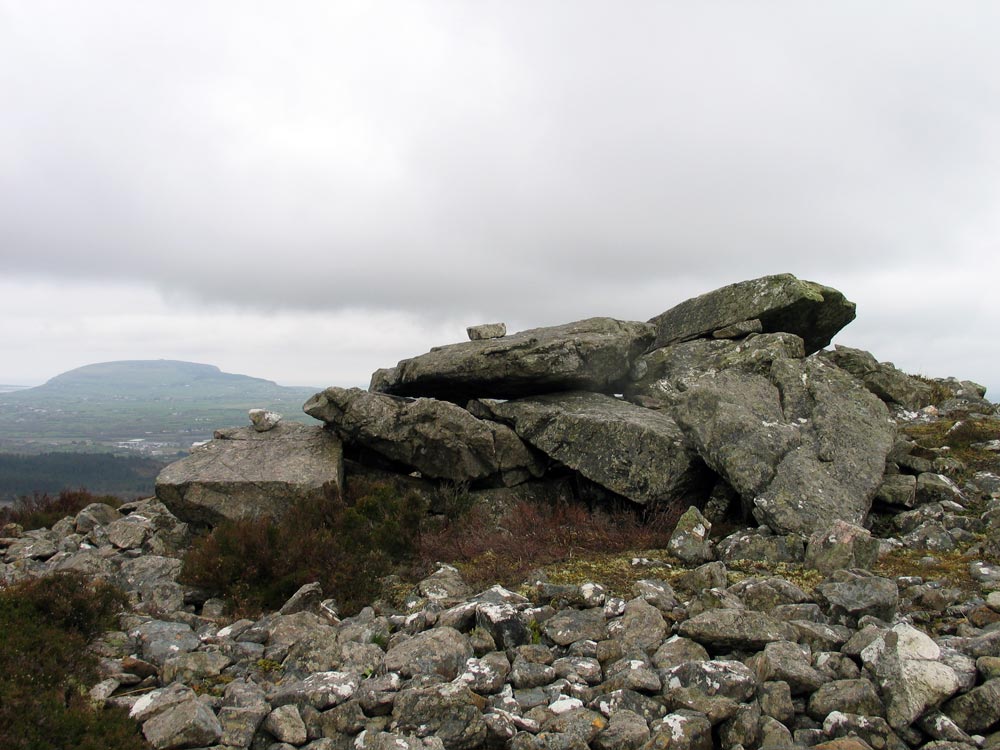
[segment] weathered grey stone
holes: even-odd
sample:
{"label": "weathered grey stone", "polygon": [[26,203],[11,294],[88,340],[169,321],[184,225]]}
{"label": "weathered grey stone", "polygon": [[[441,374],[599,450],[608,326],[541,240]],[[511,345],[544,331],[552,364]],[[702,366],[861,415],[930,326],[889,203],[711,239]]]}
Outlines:
{"label": "weathered grey stone", "polygon": [[667,548],[670,553],[685,563],[696,565],[712,560],[714,556],[713,547],[710,541],[709,535],[712,525],[695,506],[691,506],[680,517],[668,541]]}
{"label": "weathered grey stone", "polygon": [[649,321],[657,328],[653,348],[709,335],[719,329],[753,319],[759,319],[765,332],[787,332],[802,336],[808,353],[819,350],[828,345],[835,334],[855,317],[855,304],[845,299],[839,291],[813,282],[799,280],[791,274],[780,274],[732,284],[685,301]]}
{"label": "weathered grey stone", "polygon": [[776,641],[767,644],[762,652],[755,657],[757,676],[760,681],[782,681],[788,684],[793,695],[811,694],[830,680],[810,664],[810,655],[798,644],[788,641]]}
{"label": "weathered grey stone", "polygon": [[620,638],[626,652],[638,651],[648,654],[655,652],[661,645],[668,628],[661,611],[640,597],[627,602],[623,617]]}
{"label": "weathered grey stone", "polygon": [[897,608],[899,600],[897,584],[892,580],[856,571],[841,570],[836,572],[824,582],[816,586],[816,590],[828,607],[831,618],[838,623],[850,625],[865,615],[871,615],[886,621],[891,620]]}
{"label": "weathered grey stone", "polygon": [[310,398],[303,407],[306,413],[323,421],[347,442],[360,444],[388,458],[420,471],[425,476],[460,482],[473,481],[495,476],[503,477],[507,483],[514,484],[541,474],[541,468],[526,446],[508,427],[477,418],[466,410],[454,404],[427,398],[412,400],[350,388],[330,387]]}
{"label": "weathered grey stone", "polygon": [[608,318],[593,318],[558,326],[528,330],[497,339],[465,342],[437,348],[426,354],[399,362],[395,368],[377,371],[373,376],[369,390],[407,396],[427,396],[461,403],[472,398],[494,398],[509,399],[552,392],[578,389],[609,393],[620,392],[619,384],[626,376],[632,363],[647,347],[653,338],[653,327],[644,323],[619,321]]}
{"label": "weathered grey stone", "polygon": [[217,438],[193,450],[189,456],[166,467],[156,479],[156,495],[177,518],[194,524],[213,525],[224,519],[238,519],[262,517],[279,518],[293,502],[323,499],[340,494],[343,483],[342,447],[338,438],[322,428],[282,422],[270,431],[258,433],[251,427],[217,431]]}
{"label": "weathered grey stone", "polygon": [[218,719],[222,728],[222,734],[219,741],[221,745],[248,748],[263,719],[272,711],[267,702],[263,690],[256,685],[242,680],[235,680],[226,687],[221,707],[218,713]]}
{"label": "weathered grey stone", "polygon": [[493,418],[509,423],[520,437],[549,456],[602,486],[639,503],[669,502],[688,492],[699,483],[704,473],[694,455],[684,446],[682,433],[673,420],[664,413],[645,409],[604,394],[577,391],[528,398],[505,402],[479,401],[475,408],[483,410]]}
{"label": "weathered grey stone", "polygon": [[280,742],[284,742],[293,745],[303,745],[308,739],[306,727],[298,708],[292,704],[286,704],[273,709],[264,720],[262,725],[263,729]]}
{"label": "weathered grey stone", "polygon": [[449,684],[432,686],[402,691],[397,697],[392,712],[394,729],[402,733],[412,733],[422,736],[432,735],[440,739],[446,750],[471,750],[484,742],[487,735],[487,727],[477,703],[477,697],[467,688],[461,685]]}
{"label": "weathered grey stone", "polygon": [[805,565],[814,569],[825,575],[830,575],[836,570],[847,568],[871,569],[877,560],[879,543],[868,530],[842,520],[836,520],[829,527],[815,531],[807,542]]}
{"label": "weathered grey stone", "polygon": [[758,700],[761,707],[762,713],[775,719],[780,722],[786,722],[792,719],[795,713],[795,707],[792,700],[790,688],[784,681],[768,681],[758,684]]}
{"label": "weathered grey stone", "polygon": [[889,630],[883,632],[861,651],[861,657],[867,669],[873,674],[879,685],[885,705],[885,717],[891,727],[898,730],[911,724],[924,713],[936,707],[959,690],[960,684],[953,669],[939,661],[940,649],[927,635],[905,623],[899,623]]}
{"label": "weathered grey stone", "polygon": [[487,695],[497,693],[502,689],[511,670],[511,664],[504,652],[490,652],[479,658],[472,658],[467,661],[463,672],[454,681],[465,685],[474,692],[481,695]]}
{"label": "weathered grey stone", "polygon": [[[887,750],[908,750],[909,745],[896,734],[881,716],[871,716],[833,711],[823,720],[823,731],[826,736],[832,738],[830,742],[825,744],[827,750],[865,750],[865,748],[883,748]],[[823,743],[816,747],[823,748]]]}
{"label": "weathered grey stone", "polygon": [[662,643],[651,658],[655,667],[662,669],[668,669],[689,661],[707,661],[710,657],[708,651],[700,644],[692,639],[674,635]]}
{"label": "weathered grey stone", "polygon": [[167,659],[181,653],[193,651],[200,646],[200,640],[187,624],[182,623],[153,620],[140,625],[131,634],[138,640],[143,658],[155,664],[161,665],[165,663]]}
{"label": "weathered grey stone", "polygon": [[722,609],[712,609],[704,612],[681,623],[678,631],[680,635],[696,641],[707,647],[710,651],[715,650],[737,649],[755,651],[762,649],[769,643],[774,641],[795,639],[795,629],[786,623],[777,621],[763,613],[750,610]]}
{"label": "weathered grey stone", "polygon": [[824,352],[823,356],[852,375],[864,384],[866,388],[884,401],[915,410],[931,404],[933,391],[929,385],[900,371],[891,363],[879,363],[872,354],[863,350],[837,345],[833,351]]}
{"label": "weathered grey stone", "polygon": [[143,733],[147,741],[157,750],[172,750],[176,748],[202,747],[215,744],[222,735],[222,728],[211,708],[195,698],[190,698],[167,709],[151,718],[143,724]]}
{"label": "weathered grey stone", "polygon": [[923,472],[917,476],[915,493],[916,497],[915,502],[919,505],[935,502],[957,501],[961,499],[961,492],[952,480],[943,475],[931,472]]}
{"label": "weathered grey stone", "polygon": [[558,645],[567,646],[577,641],[586,640],[600,641],[607,637],[607,631],[603,609],[590,609],[584,610],[564,609],[544,622],[542,628],[545,635]]}
{"label": "weathered grey stone", "polygon": [[636,713],[626,710],[622,710],[613,714],[604,729],[593,739],[591,746],[596,750],[637,750],[650,738],[650,730],[645,720]]}
{"label": "weathered grey stone", "polygon": [[469,340],[473,341],[500,338],[506,336],[506,323],[500,323],[484,324],[468,327],[466,330]]}
{"label": "weathered grey stone", "polygon": [[947,702],[942,709],[963,731],[970,733],[980,733],[994,730],[1000,723],[1000,678],[990,680],[976,688]]}
{"label": "weathered grey stone", "polygon": [[785,535],[777,535],[763,529],[749,529],[734,532],[719,542],[716,547],[717,554],[723,562],[728,563],[744,560],[768,560],[775,563],[793,563],[802,562],[804,558],[804,542],[801,536],[795,534]]}
{"label": "weathered grey stone", "polygon": [[509,649],[529,642],[531,637],[527,627],[515,608],[511,604],[501,603],[497,604],[485,602],[476,606],[476,621],[478,626],[484,629],[489,633],[497,647],[501,649]]}
{"label": "weathered grey stone", "polygon": [[420,674],[438,674],[449,680],[455,679],[464,669],[467,660],[473,656],[473,650],[467,638],[455,629],[447,627],[440,627],[419,633],[411,638],[390,648],[386,654],[384,664],[386,669],[408,677]]}
{"label": "weathered grey stone", "polygon": [[165,685],[175,681],[189,683],[202,680],[208,677],[218,676],[223,670],[232,663],[232,659],[222,653],[198,651],[196,652],[180,654],[165,661],[162,672],[162,680]]}
{"label": "weathered grey stone", "polygon": [[885,504],[910,508],[914,507],[915,501],[916,479],[913,475],[901,474],[886,475],[875,494],[875,499]]}
{"label": "weathered grey stone", "polygon": [[698,712],[681,709],[673,712],[652,724],[650,728],[651,734],[649,741],[643,746],[644,750],[655,750],[659,748],[670,748],[670,750],[713,750],[712,725],[706,716]]}
{"label": "weathered grey stone", "polygon": [[763,333],[763,325],[759,319],[753,319],[730,325],[712,332],[712,337],[716,339],[726,339],[743,338],[751,334],[759,333]]}
{"label": "weathered grey stone", "polygon": [[638,363],[635,382],[624,392],[634,402],[664,409],[676,421],[699,456],[741,495],[745,512],[752,512],[759,522],[781,532],[806,535],[838,518],[860,524],[866,517],[873,495],[883,479],[886,456],[893,445],[895,430],[885,405],[845,371],[817,357],[797,358],[785,336],[751,338],[747,343],[695,341],[658,350]]}
{"label": "weathered grey stone", "polygon": [[546,664],[530,662],[519,655],[515,658],[510,670],[510,681],[515,689],[528,689],[546,685],[554,681],[556,677],[554,668]]}
{"label": "weathered grey stone", "polygon": [[105,526],[122,517],[122,514],[115,508],[104,503],[92,503],[78,512],[74,520],[75,530],[81,534],[86,534],[97,526]]}
{"label": "weathered grey stone", "polygon": [[353,673],[338,671],[316,672],[301,680],[284,681],[269,698],[272,705],[279,706],[294,704],[301,707],[310,706],[321,711],[326,710],[348,700],[354,696],[359,686],[359,676]]}
{"label": "weathered grey stone", "polygon": [[787,372],[777,377],[779,388],[803,384],[813,405],[808,429],[803,430],[802,443],[784,456],[776,468],[774,478],[760,496],[754,498],[754,517],[776,530],[808,534],[839,519],[860,525],[865,520],[874,494],[882,480],[886,456],[893,444],[895,428],[883,403],[862,388],[850,376],[814,358],[797,363],[788,361]]}
{"label": "weathered grey stone", "polygon": [[808,714],[821,722],[831,713],[835,711],[873,716],[884,716],[884,707],[874,684],[868,679],[861,678],[857,679],[830,681],[820,686],[808,697]]}
{"label": "weathered grey stone", "polygon": [[271,430],[281,421],[282,417],[280,413],[258,408],[248,410],[248,415],[254,430],[258,432],[265,432]]}

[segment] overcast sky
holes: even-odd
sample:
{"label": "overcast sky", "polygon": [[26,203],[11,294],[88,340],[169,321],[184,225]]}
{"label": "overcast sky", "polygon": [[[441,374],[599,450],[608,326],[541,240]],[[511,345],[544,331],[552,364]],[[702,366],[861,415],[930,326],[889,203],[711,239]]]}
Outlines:
{"label": "overcast sky", "polygon": [[37,384],[67,369],[102,360],[159,358],[193,360],[291,385],[366,385],[372,370],[464,337],[465,325],[503,320],[514,330],[600,315],[645,320],[694,295],[734,281],[784,271],[836,287],[858,304],[858,319],[836,338],[913,372],[973,379],[1000,390],[996,337],[1000,322],[1000,2],[708,2],[467,2],[212,2],[0,0],[0,383]]}

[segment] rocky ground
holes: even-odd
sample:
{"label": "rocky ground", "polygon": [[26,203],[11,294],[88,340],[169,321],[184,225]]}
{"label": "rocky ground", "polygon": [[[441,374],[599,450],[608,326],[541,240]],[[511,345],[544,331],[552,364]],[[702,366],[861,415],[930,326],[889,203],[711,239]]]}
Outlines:
{"label": "rocky ground", "polygon": [[96,642],[105,679],[90,689],[94,701],[128,707],[154,748],[477,748],[772,748],[789,747],[956,748],[1000,746],[1000,565],[996,565],[1000,517],[1000,482],[991,441],[967,442],[958,450],[942,447],[963,430],[996,431],[1000,418],[978,398],[916,413],[897,409],[902,438],[871,518],[874,532],[840,522],[808,539],[749,527],[713,540],[709,522],[694,508],[684,515],[666,549],[614,562],[632,569],[631,581],[579,580],[579,564],[554,565],[514,592],[500,587],[471,592],[456,569],[445,564],[394,606],[382,601],[345,620],[315,586],[303,589],[282,608],[259,619],[228,621],[222,604],[176,582],[190,532],[155,498],[115,508],[95,504],[43,531],[4,530],[2,576],[7,581],[69,569],[110,579],[128,591],[135,605],[121,628]]}
{"label": "rocky ground", "polygon": [[[128,592],[133,605],[121,628],[96,642],[104,678],[89,690],[95,703],[128,709],[154,748],[372,749],[659,750],[683,748],[1000,748],[1000,415],[975,382],[914,378],[856,348],[823,349],[856,311],[838,291],[783,274],[736,284],[687,301],[643,324],[599,318],[508,335],[498,326],[375,373],[369,391],[331,387],[312,397],[303,407],[326,427],[291,426],[258,412],[251,427],[219,431],[212,443],[161,473],[154,498],[114,508],[96,503],[42,531],[7,527],[0,536],[0,582],[72,570],[107,579]],[[465,486],[469,502],[493,503],[523,493],[555,502],[570,488],[586,488],[591,502],[627,503],[678,519],[666,549],[562,560],[517,585],[473,590],[450,564],[411,586],[396,582],[360,613],[343,619],[317,585],[305,586],[277,612],[232,622],[222,601],[177,582],[194,525],[285,514],[294,498],[341,497],[346,475],[364,464],[425,492]]]}

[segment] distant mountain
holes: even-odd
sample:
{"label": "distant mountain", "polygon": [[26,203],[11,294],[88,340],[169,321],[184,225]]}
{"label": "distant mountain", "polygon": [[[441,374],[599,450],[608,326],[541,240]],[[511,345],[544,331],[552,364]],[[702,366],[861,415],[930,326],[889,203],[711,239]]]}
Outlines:
{"label": "distant mountain", "polygon": [[280,386],[270,380],[223,372],[214,365],[170,360],[134,360],[92,364],[57,375],[42,385],[0,394],[0,451],[83,450],[108,449],[166,455],[187,449],[192,442],[209,439],[215,428],[247,424],[247,411],[251,408],[266,408],[281,412],[288,419],[310,423],[315,421],[302,413],[301,406],[318,388]]}

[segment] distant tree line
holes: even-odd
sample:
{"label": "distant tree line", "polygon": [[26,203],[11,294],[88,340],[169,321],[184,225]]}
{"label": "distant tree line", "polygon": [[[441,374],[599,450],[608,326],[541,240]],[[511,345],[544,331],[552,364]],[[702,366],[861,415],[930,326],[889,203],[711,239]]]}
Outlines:
{"label": "distant tree line", "polygon": [[107,494],[129,499],[153,494],[155,478],[166,463],[151,458],[135,456],[118,456],[102,453],[65,453],[54,452],[35,455],[0,454],[0,502],[9,503],[19,497],[40,493],[54,494],[66,489],[85,488],[93,493]]}

